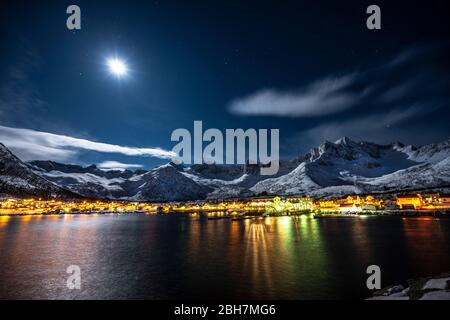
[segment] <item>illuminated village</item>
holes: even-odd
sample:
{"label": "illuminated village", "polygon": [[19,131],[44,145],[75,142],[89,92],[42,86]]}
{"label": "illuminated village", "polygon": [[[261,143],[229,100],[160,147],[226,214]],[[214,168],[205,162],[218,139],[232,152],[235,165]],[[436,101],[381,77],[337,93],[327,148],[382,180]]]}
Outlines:
{"label": "illuminated village", "polygon": [[369,195],[364,196],[354,195],[340,198],[316,199],[309,197],[268,197],[237,200],[180,202],[162,203],[135,202],[100,200],[69,201],[36,199],[8,199],[0,200],[0,215],[56,214],[121,213],[145,213],[149,214],[190,213],[217,213],[223,216],[254,216],[303,214],[314,213],[319,215],[336,214],[346,214],[350,215],[367,214],[400,214],[404,213],[431,214],[447,214],[450,210],[450,195],[444,194],[410,194],[397,196],[389,199],[384,199]]}

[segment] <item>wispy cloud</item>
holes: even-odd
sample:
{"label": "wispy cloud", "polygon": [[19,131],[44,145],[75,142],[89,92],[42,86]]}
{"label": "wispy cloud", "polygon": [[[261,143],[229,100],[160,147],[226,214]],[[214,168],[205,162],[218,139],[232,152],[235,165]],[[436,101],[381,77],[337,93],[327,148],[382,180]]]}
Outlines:
{"label": "wispy cloud", "polygon": [[274,89],[264,89],[245,97],[236,99],[230,103],[229,108],[230,112],[240,115],[258,115],[288,117],[312,117],[333,114],[350,108],[358,101],[362,94],[360,93],[354,93],[344,90],[354,83],[356,74],[350,74],[342,77],[331,76],[294,91],[282,91]]}
{"label": "wispy cloud", "polygon": [[123,146],[98,142],[62,135],[26,129],[0,126],[0,141],[15,152],[20,157],[24,160],[35,160],[40,159],[60,161],[72,158],[81,150],[98,152],[103,153],[115,153],[130,156],[146,156],[164,159],[170,159],[176,155],[172,152],[159,148],[142,148]]}
{"label": "wispy cloud", "polygon": [[316,80],[296,90],[282,90],[274,88],[264,88],[246,96],[235,99],[230,102],[228,109],[232,114],[247,116],[272,116],[297,118],[304,117],[321,117],[341,113],[352,108],[376,101],[383,104],[389,104],[411,93],[417,85],[429,80],[430,75],[428,71],[417,76],[403,78],[393,77],[392,73],[399,68],[410,68],[414,61],[422,58],[423,54],[427,52],[427,48],[415,46],[407,49],[385,62],[342,75],[330,74],[320,80]]}
{"label": "wispy cloud", "polygon": [[412,46],[407,48],[403,50],[398,54],[390,61],[383,66],[389,69],[391,69],[400,66],[413,60],[423,54],[427,52],[430,48],[425,46],[421,46],[415,45],[417,46]]}
{"label": "wispy cloud", "polygon": [[286,154],[298,154],[326,140],[334,141],[344,136],[381,143],[389,143],[397,140],[409,143],[426,143],[439,140],[448,136],[448,126],[444,119],[447,114],[442,108],[448,106],[449,89],[448,73],[444,71],[447,64],[444,59],[449,50],[449,46],[413,46],[387,59],[378,60],[347,74],[340,72],[330,74],[322,80],[313,82],[295,91],[285,91],[275,88],[263,89],[249,95],[235,99],[229,105],[229,111],[237,115],[254,116],[272,116],[296,118],[317,117],[308,121],[295,122],[296,126],[303,125],[307,127],[292,134],[282,145]]}
{"label": "wispy cloud", "polygon": [[[316,145],[326,140],[334,141],[344,136],[348,136],[355,139],[373,141],[381,143],[389,143],[396,139],[402,138],[398,136],[400,125],[409,121],[413,118],[423,114],[427,112],[431,112],[433,108],[427,106],[425,109],[423,105],[418,104],[405,108],[400,108],[394,109],[388,112],[376,113],[355,118],[341,122],[330,122],[322,124],[300,133],[296,139],[297,143],[302,140],[311,144]],[[401,130],[401,136],[405,136],[402,128]]]}
{"label": "wispy cloud", "polygon": [[116,161],[105,161],[103,162],[98,164],[97,167],[103,170],[120,170],[122,171],[128,169],[133,169],[142,168],[143,166],[139,164],[129,164],[123,163]]}
{"label": "wispy cloud", "polygon": [[406,96],[414,87],[418,82],[416,78],[412,80],[408,81],[387,89],[379,95],[379,102],[384,103],[389,103],[397,101]]}

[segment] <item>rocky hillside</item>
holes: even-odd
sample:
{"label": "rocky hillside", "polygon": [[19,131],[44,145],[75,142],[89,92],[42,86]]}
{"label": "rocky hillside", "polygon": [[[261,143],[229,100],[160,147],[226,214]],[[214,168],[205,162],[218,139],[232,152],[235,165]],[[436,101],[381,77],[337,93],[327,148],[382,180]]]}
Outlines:
{"label": "rocky hillside", "polygon": [[207,165],[177,166],[171,163],[150,170],[124,171],[115,170],[109,171],[101,170],[94,165],[86,167],[64,164],[48,161],[36,161],[25,164],[15,157],[3,146],[3,157],[2,162],[3,172],[10,172],[15,181],[3,174],[2,181],[9,183],[9,188],[31,190],[37,179],[44,178],[43,188],[55,190],[56,186],[48,182],[49,180],[62,187],[84,196],[117,199],[160,201],[242,197],[261,194],[330,196],[358,193],[414,190],[428,188],[448,188],[450,184],[450,140],[420,147],[408,146],[398,143],[383,145],[363,141],[357,142],[345,137],[333,142],[326,142],[293,160],[281,162],[278,174],[274,176],[260,176],[260,165]]}
{"label": "rocky hillside", "polygon": [[4,145],[0,143],[0,195],[4,196],[23,197],[33,196],[47,198],[78,198],[78,195],[63,188],[33,172],[28,165],[24,163],[9,151]]}

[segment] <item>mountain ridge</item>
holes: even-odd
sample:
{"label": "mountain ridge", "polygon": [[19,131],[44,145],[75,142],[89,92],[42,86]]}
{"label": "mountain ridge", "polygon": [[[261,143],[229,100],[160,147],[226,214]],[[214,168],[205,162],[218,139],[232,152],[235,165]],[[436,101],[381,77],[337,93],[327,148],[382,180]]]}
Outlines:
{"label": "mountain ridge", "polygon": [[280,170],[276,176],[260,176],[259,165],[203,165],[181,166],[170,163],[148,170],[102,170],[93,165],[84,167],[76,165],[68,165],[51,161],[32,161],[23,165],[29,168],[36,175],[50,181],[59,186],[86,197],[142,201],[164,201],[232,198],[263,194],[274,195],[278,194],[289,195],[313,194],[319,196],[328,196],[345,193],[384,192],[395,190],[409,190],[415,188],[437,188],[450,185],[450,138],[442,142],[417,147],[405,145],[399,142],[384,145],[363,141],[354,141],[346,136],[333,142],[327,141],[303,154],[293,159],[280,161]]}
{"label": "mountain ridge", "polygon": [[33,172],[29,166],[17,157],[4,145],[0,142],[0,195],[25,197],[32,196],[47,198],[81,198],[78,194],[72,192],[52,182]]}

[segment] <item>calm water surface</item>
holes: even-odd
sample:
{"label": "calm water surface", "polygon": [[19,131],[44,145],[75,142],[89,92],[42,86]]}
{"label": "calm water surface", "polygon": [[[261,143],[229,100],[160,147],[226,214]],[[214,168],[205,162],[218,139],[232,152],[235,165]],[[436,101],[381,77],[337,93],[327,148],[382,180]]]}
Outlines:
{"label": "calm water surface", "polygon": [[[282,217],[239,221],[195,219],[187,215],[154,215],[133,214],[129,215],[81,215],[0,217],[0,298],[19,299],[193,299],[197,298],[236,299],[360,299],[371,295],[365,286],[367,266],[373,264],[381,266],[383,286],[405,282],[409,278],[436,274],[450,270],[450,252],[449,247],[450,219],[383,217],[314,219],[309,217]],[[67,277],[66,268],[70,265],[81,266],[82,290],[69,290],[66,286]]]}

